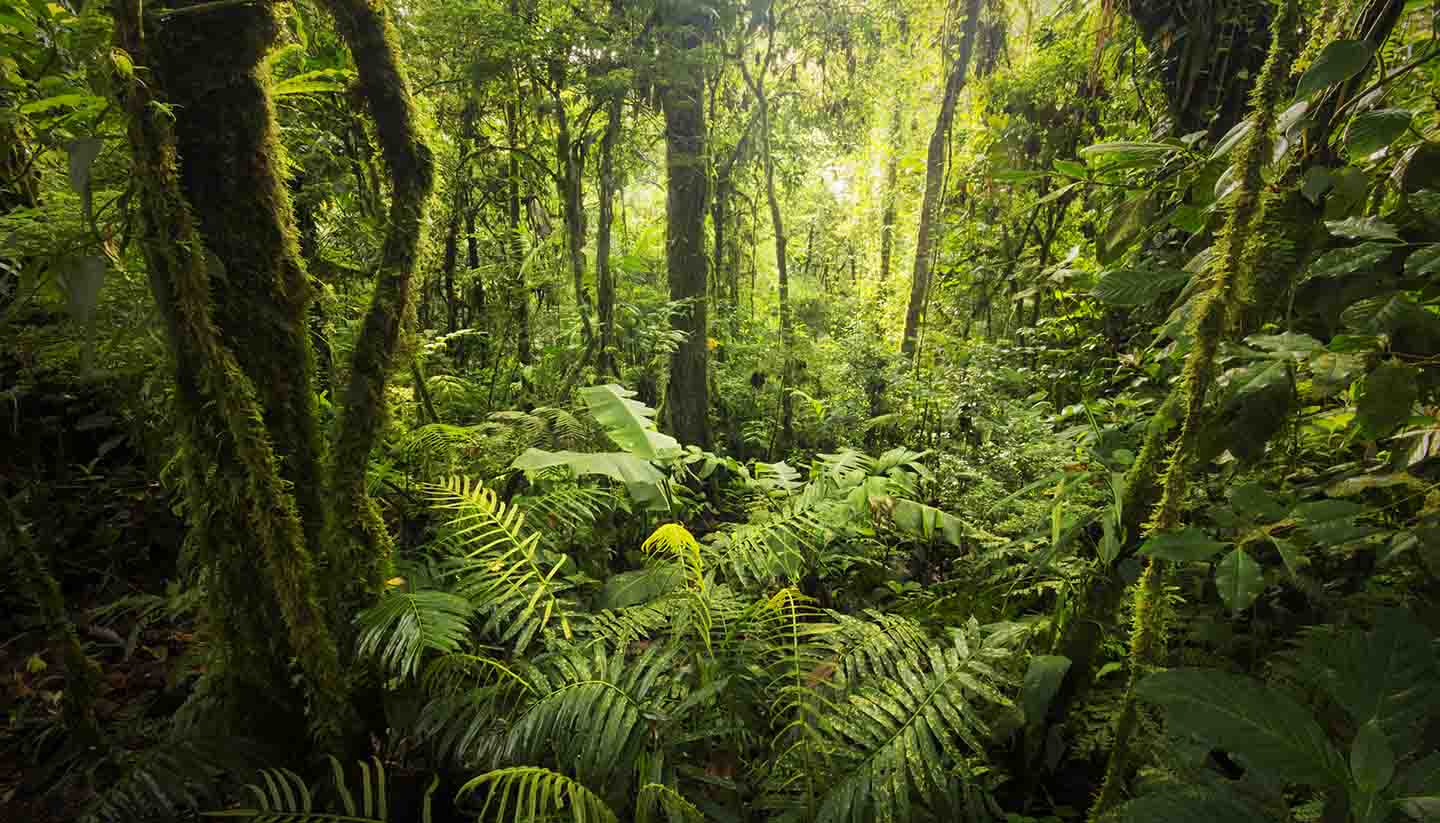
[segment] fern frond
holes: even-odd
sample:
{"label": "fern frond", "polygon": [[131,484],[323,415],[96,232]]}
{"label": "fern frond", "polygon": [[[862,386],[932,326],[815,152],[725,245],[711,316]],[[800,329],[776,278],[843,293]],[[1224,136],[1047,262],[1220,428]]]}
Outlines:
{"label": "fern frond", "polygon": [[[469,781],[456,793],[458,797],[488,786],[489,792],[479,818],[524,823],[551,819],[569,810],[568,817],[576,823],[617,823],[617,816],[597,795],[580,782],[564,775],[539,767],[514,767],[487,772]],[[494,817],[490,817],[492,807],[496,807]]]}
{"label": "fern frond", "polygon": [[[361,773],[360,800],[358,804],[338,760],[331,755],[330,760],[335,792],[342,808],[334,812],[314,809],[315,791],[298,775],[287,769],[265,769],[260,773],[261,783],[246,784],[245,789],[257,801],[254,807],[233,809],[204,813],[206,817],[240,818],[265,823],[388,823],[390,816],[385,768],[378,758],[357,764]],[[431,817],[432,796],[440,781],[433,777],[422,800],[421,819],[428,822]]]}
{"label": "fern frond", "polygon": [[552,448],[578,447],[588,439],[589,433],[586,426],[573,414],[563,409],[554,407],[538,407],[532,410],[531,414],[544,420],[553,442]]}
{"label": "fern frond", "polygon": [[707,547],[707,565],[722,570],[738,583],[762,586],[773,582],[790,583],[798,581],[803,575],[808,561],[827,540],[826,530],[813,511],[800,507],[775,516],[766,521],[741,525],[718,535]]}
{"label": "fern frond", "polygon": [[574,606],[563,596],[572,586],[558,575],[568,560],[564,555],[551,559],[539,546],[539,533],[524,531],[524,516],[518,507],[501,502],[494,491],[468,478],[451,477],[444,483],[426,487],[434,507],[455,512],[449,524],[454,551],[459,555],[451,564],[459,595],[467,597],[488,616],[484,628],[519,654],[555,619],[567,639],[573,635],[569,614]]}
{"label": "fern frond", "polygon": [[835,656],[827,662],[836,678],[836,688],[847,689],[867,679],[885,677],[898,678],[900,664],[922,658],[931,643],[919,624],[900,616],[885,614],[874,610],[866,610],[864,619],[832,612],[830,616],[836,623],[836,630],[828,637]]}
{"label": "fern frond", "polygon": [[705,823],[706,818],[695,805],[673,788],[659,783],[649,783],[641,787],[637,804],[637,823],[648,823],[652,811],[657,805],[664,811],[667,823]]}
{"label": "fern frond", "polygon": [[434,695],[452,694],[490,685],[510,686],[530,692],[530,685],[524,678],[500,661],[484,655],[455,652],[435,658],[427,665],[422,679],[425,692]]}
{"label": "fern frond", "polygon": [[544,418],[521,411],[501,411],[490,414],[490,420],[503,426],[508,433],[514,446],[522,450],[526,448],[539,447],[548,441],[548,424]]}
{"label": "fern frond", "polygon": [[612,781],[628,779],[648,733],[650,718],[659,714],[659,704],[665,699],[676,662],[674,651],[654,644],[632,658],[622,651],[610,655],[599,645],[589,651],[574,649],[548,655],[535,663],[529,678],[538,696],[517,716],[504,741],[504,756],[534,763],[552,752],[560,761],[572,766],[579,777],[597,784],[613,785]]}
{"label": "fern frond", "polygon": [[463,426],[440,423],[430,423],[408,432],[399,442],[399,450],[409,461],[427,468],[442,470],[457,463],[464,452],[477,448],[484,443],[485,433],[481,427]]}
{"label": "fern frond", "polygon": [[520,498],[519,503],[533,522],[542,522],[546,527],[541,531],[542,541],[548,548],[557,549],[567,543],[566,534],[572,542],[576,533],[592,526],[603,516],[613,510],[615,505],[615,496],[607,491],[591,486],[582,486],[572,483],[564,483],[549,489],[539,496]]}
{"label": "fern frond", "polygon": [[972,753],[982,753],[987,727],[976,708],[980,700],[1009,706],[1009,701],[996,689],[1002,679],[988,664],[976,622],[956,632],[951,646],[931,646],[920,660],[900,660],[896,668],[897,677],[881,676],[868,680],[849,696],[843,711],[826,718],[826,735],[837,760],[846,765],[847,776],[824,796],[818,817],[823,821],[908,820],[914,816],[912,806],[916,795],[932,802],[940,800],[948,785],[947,768],[964,768],[965,756],[961,743]]}
{"label": "fern frond", "polygon": [[421,655],[427,651],[449,653],[458,651],[469,630],[468,623],[476,608],[465,597],[440,591],[397,592],[391,590],[372,606],[357,615],[354,621],[359,629],[358,653],[361,658],[375,658],[385,673],[407,679],[417,671]]}
{"label": "fern frond", "polygon": [[680,523],[666,523],[659,526],[642,544],[641,549],[648,554],[664,553],[678,560],[687,572],[687,581],[691,588],[703,594],[705,588],[704,567],[700,545],[693,535]]}
{"label": "fern frond", "polygon": [[118,778],[100,790],[81,815],[81,821],[104,821],[146,819],[157,816],[174,816],[219,802],[224,775],[254,768],[256,757],[253,748],[229,737],[213,739],[170,740],[129,757]]}

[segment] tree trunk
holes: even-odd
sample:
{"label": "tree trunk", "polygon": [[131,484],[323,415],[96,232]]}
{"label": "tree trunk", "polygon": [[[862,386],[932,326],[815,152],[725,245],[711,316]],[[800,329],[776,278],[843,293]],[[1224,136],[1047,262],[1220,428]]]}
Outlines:
{"label": "tree trunk", "polygon": [[901,98],[897,97],[892,113],[889,153],[886,164],[880,244],[880,267],[879,286],[883,289],[888,287],[890,277],[896,217],[896,192],[898,176],[898,160],[902,143],[903,109]]}
{"label": "tree trunk", "polygon": [[[519,157],[512,149],[508,160],[507,222],[512,270],[512,298],[517,329],[517,358],[522,367],[531,363],[528,292],[523,269],[524,251],[520,225],[521,206]],[[517,102],[512,98],[505,111],[508,144],[513,148],[518,140],[520,111]]]}
{"label": "tree trunk", "polygon": [[[238,731],[295,747],[294,729],[309,717],[319,745],[335,751],[352,742],[357,726],[341,670],[331,617],[320,607],[314,553],[322,549],[325,534],[317,414],[305,314],[310,291],[299,260],[289,198],[282,181],[276,125],[263,60],[279,30],[271,2],[209,10],[203,15],[176,15],[148,39],[142,36],[138,5],[116,0],[114,41],[137,66],[137,77],[119,91],[126,110],[144,223],[142,246],[176,370],[177,402],[184,450],[183,481],[194,545],[207,573],[208,621],[216,637],[215,658],[207,676]],[[295,660],[305,675],[299,684],[291,676]]]}
{"label": "tree trunk", "polygon": [[981,0],[965,0],[965,13],[960,44],[948,74],[940,111],[928,147],[925,187],[917,234],[912,284],[902,343],[902,353],[908,357],[914,357],[922,311],[928,295],[931,274],[930,263],[934,232],[944,194],[945,164],[950,130],[959,93],[965,83],[979,23]]}
{"label": "tree trunk", "polygon": [[591,300],[584,283],[586,264],[584,253],[585,225],[583,206],[583,160],[580,154],[580,147],[574,144],[562,95],[566,79],[565,65],[563,61],[552,61],[550,66],[551,88],[555,107],[557,163],[559,167],[558,185],[566,231],[567,249],[571,270],[577,308],[581,320],[582,340],[587,348],[594,347],[594,333],[590,317]]}
{"label": "tree trunk", "polygon": [[338,563],[329,578],[338,583],[342,606],[348,609],[365,604],[378,595],[389,576],[391,541],[379,512],[366,490],[366,473],[375,439],[384,422],[387,381],[410,303],[412,282],[428,201],[433,185],[433,158],[419,136],[416,112],[395,41],[395,33],[384,6],[367,0],[326,0],[325,4],[356,63],[358,83],[374,124],[391,181],[391,203],[378,280],[353,351],[331,471],[336,512]]}
{"label": "tree trunk", "polygon": [[616,182],[614,167],[614,153],[622,126],[623,95],[613,95],[607,105],[607,121],[600,147],[599,192],[599,223],[597,227],[597,286],[599,330],[599,373],[602,378],[619,377],[615,357],[615,328],[614,324],[615,294],[614,277],[610,262],[610,253]]}
{"label": "tree trunk", "polygon": [[459,301],[457,297],[455,283],[455,272],[458,255],[458,239],[461,216],[461,208],[458,195],[459,182],[456,180],[457,195],[453,200],[445,237],[442,266],[443,283],[445,291],[447,314],[446,331],[452,333],[458,329],[458,319]]}
{"label": "tree trunk", "polygon": [[666,217],[667,227],[666,259],[671,300],[686,301],[686,309],[672,316],[672,327],[686,336],[671,357],[669,388],[665,397],[673,432],[682,444],[710,448],[711,438],[709,424],[707,266],[704,233],[708,186],[705,159],[705,128],[703,105],[703,76],[699,49],[708,18],[701,12],[671,22],[679,27],[670,36],[673,51],[661,97],[665,120],[667,185]]}

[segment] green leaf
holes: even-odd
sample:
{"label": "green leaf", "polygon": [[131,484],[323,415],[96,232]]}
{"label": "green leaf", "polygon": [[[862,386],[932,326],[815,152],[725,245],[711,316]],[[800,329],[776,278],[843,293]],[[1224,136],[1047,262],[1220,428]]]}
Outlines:
{"label": "green leaf", "polygon": [[1183,788],[1170,788],[1145,794],[1126,803],[1117,810],[1114,818],[1123,823],[1273,823],[1274,819],[1232,793],[1224,792],[1212,786],[1187,786]]}
{"label": "green leaf", "polygon": [[960,518],[936,508],[907,499],[895,499],[891,517],[893,523],[898,529],[930,541],[938,536],[951,545],[962,548],[966,545],[964,538],[967,531],[972,531],[968,524]]}
{"label": "green leaf", "polygon": [[1123,202],[1116,206],[1106,227],[1097,240],[1097,259],[1102,263],[1107,264],[1119,258],[1140,235],[1152,219],[1154,208],[1153,191],[1147,190]]}
{"label": "green leaf", "polygon": [[1071,160],[1056,160],[1053,165],[1056,172],[1069,176],[1083,179],[1088,176],[1086,166],[1082,163]]}
{"label": "green leaf", "polygon": [[1239,513],[1256,522],[1270,522],[1281,520],[1289,510],[1289,505],[1278,498],[1259,483],[1253,482],[1231,487],[1227,492],[1227,496],[1233,508]]}
{"label": "green leaf", "polygon": [[1405,271],[1408,276],[1415,277],[1427,277],[1440,273],[1440,243],[1422,247],[1410,255],[1405,262]]}
{"label": "green leaf", "polygon": [[1138,550],[1140,554],[1174,562],[1201,562],[1208,561],[1229,543],[1213,540],[1199,528],[1188,527],[1182,530],[1155,535],[1146,540]]}
{"label": "green leaf", "polygon": [[1177,147],[1166,143],[1131,141],[1112,141],[1094,144],[1079,150],[1078,155],[1087,161],[1100,157],[1122,161],[1129,161],[1141,158],[1163,158],[1178,151]]}
{"label": "green leaf", "polygon": [[1217,565],[1215,571],[1215,581],[1223,600],[1232,612],[1239,612],[1249,607],[1264,588],[1263,574],[1259,565],[1243,548],[1236,548]]}
{"label": "green leaf", "polygon": [[1346,81],[1360,73],[1369,65],[1375,49],[1368,41],[1352,40],[1340,40],[1327,45],[1303,75],[1297,87],[1296,98],[1306,97],[1326,87]]}
{"label": "green leaf", "polygon": [[1388,259],[1397,246],[1383,243],[1367,242],[1358,245],[1333,250],[1323,255],[1310,265],[1304,279],[1339,277],[1364,270],[1371,270]]}
{"label": "green leaf", "polygon": [[1312,385],[1316,393],[1322,397],[1332,396],[1347,388],[1364,369],[1365,365],[1364,358],[1358,355],[1327,352],[1312,359],[1309,364],[1312,378]]}
{"label": "green leaf", "polygon": [[1365,113],[1354,118],[1347,129],[1345,137],[1347,154],[1354,160],[1361,160],[1380,150],[1389,146],[1407,131],[1413,118],[1412,112],[1404,109],[1385,109]]}
{"label": "green leaf", "polygon": [[1093,290],[1094,296],[1106,304],[1116,306],[1142,306],[1147,305],[1166,293],[1183,287],[1191,278],[1187,271],[1172,269],[1116,269],[1103,272]]}
{"label": "green leaf", "polygon": [[1357,420],[1363,433],[1370,438],[1378,438],[1388,436],[1409,419],[1418,397],[1419,369],[1396,361],[1388,361],[1381,364],[1364,379],[1358,403]]}
{"label": "green leaf", "polygon": [[596,600],[596,609],[621,609],[651,601],[673,590],[685,581],[685,570],[679,563],[665,563],[648,568],[616,574],[609,577]]}
{"label": "green leaf", "polygon": [[1328,230],[1334,235],[1351,239],[1370,240],[1400,240],[1397,230],[1392,224],[1373,217],[1357,217],[1336,221],[1325,221]]}
{"label": "green leaf", "polygon": [[1302,195],[1314,205],[1319,205],[1320,199],[1332,186],[1334,182],[1334,176],[1330,169],[1324,167],[1316,166],[1307,170],[1303,180],[1301,191]]}
{"label": "green leaf", "polygon": [[1280,538],[1272,538],[1272,542],[1279,552],[1292,580],[1298,580],[1301,570],[1310,565],[1310,561],[1294,543]]}
{"label": "green leaf", "polygon": [[1289,378],[1289,371],[1285,361],[1259,361],[1249,366],[1231,371],[1226,374],[1227,383],[1237,386],[1235,400],[1286,382]]}
{"label": "green leaf", "polygon": [[1393,778],[1395,770],[1395,759],[1387,737],[1377,721],[1373,719],[1361,726],[1352,744],[1350,756],[1350,771],[1358,786],[1367,793],[1376,793],[1387,787]]}
{"label": "green leaf", "polygon": [[104,104],[104,99],[98,96],[80,93],[67,93],[29,102],[20,106],[19,111],[24,114],[39,114],[62,108],[97,108]]}
{"label": "green leaf", "polygon": [[1252,335],[1245,338],[1245,342],[1257,348],[1270,352],[1273,356],[1284,357],[1300,360],[1317,351],[1323,351],[1324,345],[1309,335],[1301,333],[1286,332],[1276,335]]}
{"label": "green leaf", "polygon": [[1055,655],[1038,655],[1031,658],[1022,683],[1021,694],[1026,722],[1032,726],[1038,725],[1044,718],[1054,697],[1058,692],[1065,676],[1073,662],[1067,657]]}
{"label": "green leaf", "polygon": [[651,463],[632,454],[622,453],[584,453],[571,451],[549,452],[531,447],[514,460],[510,467],[526,471],[536,471],[557,466],[568,466],[577,476],[602,475],[624,483],[632,498],[652,511],[667,511],[669,506],[663,490],[665,478]]}
{"label": "green leaf", "polygon": [[580,389],[580,393],[591,413],[606,431],[607,435],[621,448],[645,460],[669,459],[680,456],[681,450],[675,438],[660,433],[656,430],[654,420],[655,411],[642,403],[629,399],[635,396],[635,392],[611,384]]}
{"label": "green leaf", "polygon": [[1183,735],[1192,735],[1245,759],[1249,765],[1286,780],[1317,786],[1330,786],[1346,779],[1347,768],[1310,711],[1280,691],[1246,677],[1209,669],[1175,669],[1154,673],[1141,680],[1136,691],[1140,698],[1163,707],[1173,731]]}
{"label": "green leaf", "polygon": [[271,88],[271,97],[285,97],[305,94],[326,93],[341,93],[346,90],[348,81],[352,76],[350,72],[336,69],[324,69],[297,75],[275,83]]}

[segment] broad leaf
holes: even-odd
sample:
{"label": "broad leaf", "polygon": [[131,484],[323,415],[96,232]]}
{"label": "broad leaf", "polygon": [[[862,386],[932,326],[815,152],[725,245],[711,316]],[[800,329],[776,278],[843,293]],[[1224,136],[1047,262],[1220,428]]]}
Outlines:
{"label": "broad leaf", "polygon": [[1347,128],[1345,137],[1347,154],[1354,160],[1361,160],[1376,152],[1389,146],[1407,131],[1413,118],[1412,112],[1404,109],[1385,109],[1365,113],[1356,117]]}
{"label": "broad leaf", "polygon": [[1396,247],[1391,244],[1367,242],[1358,245],[1333,250],[1323,255],[1310,265],[1305,276],[1306,280],[1317,278],[1335,278],[1363,271],[1371,271],[1388,259]]}
{"label": "broad leaf", "polygon": [[1351,239],[1368,240],[1400,240],[1397,230],[1393,225],[1374,217],[1357,217],[1334,221],[1325,221],[1328,230],[1334,235]]}
{"label": "broad leaf", "polygon": [[622,453],[586,453],[570,451],[551,452],[531,447],[512,462],[511,468],[527,471],[535,471],[558,466],[568,466],[577,476],[602,475],[623,483],[635,501],[654,511],[663,511],[669,508],[663,488],[665,477],[650,463],[632,454]]}
{"label": "broad leaf", "polygon": [[1146,540],[1138,550],[1140,554],[1174,562],[1204,562],[1209,560],[1229,543],[1213,540],[1200,529],[1193,527],[1189,527],[1182,530],[1155,535]]}
{"label": "broad leaf", "polygon": [[1353,40],[1341,40],[1329,44],[1317,57],[1301,78],[1296,91],[1296,98],[1306,97],[1323,88],[1348,80],[1361,72],[1370,64],[1374,51],[1373,45],[1365,41]]}
{"label": "broad leaf", "polygon": [[1103,272],[1093,290],[1093,294],[1104,303],[1115,306],[1140,306],[1147,305],[1166,293],[1181,288],[1190,280],[1190,274],[1184,270],[1166,269],[1116,269]]}
{"label": "broad leaf", "polygon": [[1027,724],[1034,726],[1040,723],[1044,718],[1054,697],[1058,692],[1065,676],[1073,662],[1067,657],[1055,655],[1038,655],[1031,658],[1022,682],[1021,697]]}
{"label": "broad leaf", "polygon": [[606,431],[607,435],[619,446],[632,454],[645,460],[670,459],[681,455],[680,446],[674,438],[656,431],[654,420],[655,411],[644,404],[630,399],[636,394],[615,384],[582,388],[580,393],[591,413]]}
{"label": "broad leaf", "polygon": [[1114,818],[1123,823],[1272,823],[1274,819],[1231,793],[1223,793],[1214,787],[1199,786],[1165,790],[1143,795],[1121,806]]}
{"label": "broad leaf", "polygon": [[1357,418],[1363,433],[1368,437],[1377,438],[1387,436],[1408,420],[1418,397],[1419,370],[1414,367],[1395,361],[1388,361],[1381,364],[1367,376],[1361,385]]}
{"label": "broad leaf", "polygon": [[1427,277],[1440,273],[1440,243],[1421,247],[1410,255],[1405,262],[1405,273],[1412,277]]}
{"label": "broad leaf", "polygon": [[1350,756],[1350,770],[1355,781],[1366,793],[1376,793],[1388,786],[1393,778],[1395,769],[1395,757],[1385,734],[1377,721],[1372,719],[1360,728],[1352,744]]}
{"label": "broad leaf", "polygon": [[1223,600],[1232,612],[1239,612],[1249,607],[1264,588],[1263,575],[1261,568],[1256,562],[1243,548],[1236,548],[1217,564],[1215,571],[1215,581]]}
{"label": "broad leaf", "polygon": [[1153,193],[1147,190],[1119,204],[1113,211],[1110,219],[1101,235],[1097,239],[1097,259],[1102,263],[1109,263],[1119,258],[1140,235],[1153,217],[1154,205]]}
{"label": "broad leaf", "polygon": [[1194,736],[1243,758],[1248,764],[1286,780],[1324,787],[1344,781],[1348,770],[1324,732],[1308,710],[1283,693],[1247,677],[1214,670],[1200,669],[1175,669],[1151,674],[1138,683],[1137,696],[1163,707],[1173,731]]}
{"label": "broad leaf", "polygon": [[613,575],[608,578],[596,600],[596,607],[600,609],[621,609],[651,601],[671,591],[683,583],[685,579],[685,570],[679,563],[663,563],[652,567]]}

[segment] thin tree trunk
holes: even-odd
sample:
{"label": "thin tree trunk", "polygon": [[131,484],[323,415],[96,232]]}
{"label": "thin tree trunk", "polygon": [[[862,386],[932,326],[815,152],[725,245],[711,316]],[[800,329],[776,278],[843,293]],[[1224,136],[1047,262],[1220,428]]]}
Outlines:
{"label": "thin tree trunk", "polygon": [[614,167],[615,148],[621,131],[623,96],[617,93],[608,101],[606,126],[600,146],[599,193],[599,224],[597,228],[597,289],[599,324],[599,371],[602,378],[617,377],[618,373],[615,357],[615,329],[614,325],[615,291],[614,277],[610,262],[610,252],[616,182]]}
{"label": "thin tree trunk", "polygon": [[445,294],[447,314],[446,330],[451,334],[458,329],[458,319],[459,301],[457,297],[455,285],[455,272],[458,255],[458,238],[461,219],[461,210],[458,194],[459,181],[456,181],[457,195],[454,199],[447,226],[443,255],[442,268],[443,283]]}
{"label": "thin tree trunk", "polygon": [[672,327],[686,336],[671,357],[669,390],[665,396],[673,431],[681,443],[708,449],[711,443],[709,420],[707,265],[704,236],[708,181],[705,160],[706,131],[703,106],[703,69],[698,51],[710,19],[701,11],[669,22],[680,27],[671,34],[674,56],[661,97],[665,120],[667,184],[667,266],[671,300],[687,302],[687,309],[672,316]]}
{"label": "thin tree trunk", "polygon": [[940,111],[928,147],[926,181],[918,227],[911,291],[902,342],[902,353],[908,357],[914,357],[921,315],[929,291],[931,256],[935,228],[944,194],[945,163],[950,131],[959,94],[965,83],[976,37],[982,0],[965,0],[965,17],[961,24],[962,34],[958,50],[948,74]]}
{"label": "thin tree trunk", "polygon": [[889,137],[889,154],[886,164],[880,244],[880,268],[879,285],[883,288],[888,286],[890,278],[896,216],[896,192],[898,176],[898,162],[902,141],[903,115],[903,98],[898,97],[893,108]]}
{"label": "thin tree trunk", "polygon": [[551,89],[555,108],[557,164],[560,172],[557,178],[566,232],[567,247],[577,308],[581,320],[582,340],[587,348],[594,347],[594,332],[590,317],[591,300],[584,283],[586,263],[584,254],[585,228],[583,205],[583,162],[572,139],[568,116],[562,96],[566,78],[565,63],[557,60],[550,63]]}
{"label": "thin tree trunk", "polygon": [[[512,270],[512,298],[517,328],[517,357],[522,366],[531,364],[528,292],[523,271],[524,251],[520,225],[521,206],[519,156],[511,150],[508,160],[507,222]],[[510,146],[514,147],[518,139],[520,110],[517,102],[512,98],[505,110],[507,137]]]}
{"label": "thin tree trunk", "polygon": [[[761,140],[761,149],[767,200],[773,227],[778,278],[779,316],[783,362],[781,380],[781,441],[777,444],[779,453],[784,454],[793,444],[793,404],[790,392],[793,381],[792,340],[792,321],[789,300],[789,284],[787,258],[787,241],[775,186],[769,103],[765,87],[765,82],[773,50],[775,26],[773,16],[767,19],[768,39],[766,53],[760,64],[757,76],[752,76],[742,59],[740,63],[743,75],[757,101]],[[814,224],[811,225],[809,246],[813,249]]]}

